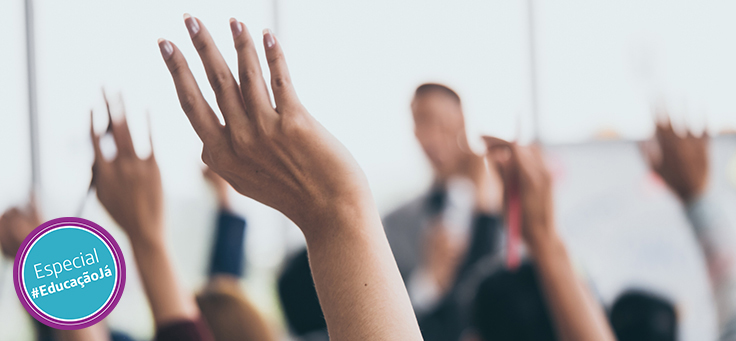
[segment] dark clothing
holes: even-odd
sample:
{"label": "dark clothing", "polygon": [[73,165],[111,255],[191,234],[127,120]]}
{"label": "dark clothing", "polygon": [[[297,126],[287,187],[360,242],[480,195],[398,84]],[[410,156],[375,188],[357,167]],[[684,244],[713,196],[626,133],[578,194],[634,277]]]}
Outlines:
{"label": "dark clothing", "polygon": [[417,316],[420,328],[425,341],[459,340],[462,334],[469,325],[467,306],[462,300],[462,296],[469,290],[474,292],[474,288],[463,285],[471,275],[473,270],[482,259],[498,254],[501,223],[500,218],[484,214],[477,214],[473,221],[473,227],[468,250],[464,260],[461,264],[454,285],[441,301],[437,307],[428,313]]}
{"label": "dark clothing", "polygon": [[217,222],[217,228],[210,268],[210,274],[229,274],[237,277],[241,277],[243,273],[244,257],[244,242],[246,225],[246,221],[241,217],[233,214],[224,210],[220,210]]}
{"label": "dark clothing", "polygon": [[214,339],[208,328],[202,320],[198,320],[194,321],[190,320],[184,320],[180,321],[172,322],[157,328],[154,340],[157,341],[210,341]]}

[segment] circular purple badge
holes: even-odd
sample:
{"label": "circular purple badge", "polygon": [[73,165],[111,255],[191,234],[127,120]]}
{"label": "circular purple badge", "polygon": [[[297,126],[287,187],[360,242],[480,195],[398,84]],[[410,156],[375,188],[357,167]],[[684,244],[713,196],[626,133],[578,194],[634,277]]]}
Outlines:
{"label": "circular purple badge", "polygon": [[126,267],[120,247],[107,231],[94,222],[82,218],[66,217],[47,221],[32,231],[22,243],[15,258],[13,275],[16,292],[20,301],[29,314],[45,325],[59,329],[69,330],[85,328],[95,324],[105,318],[114,308],[122,295],[126,277]]}

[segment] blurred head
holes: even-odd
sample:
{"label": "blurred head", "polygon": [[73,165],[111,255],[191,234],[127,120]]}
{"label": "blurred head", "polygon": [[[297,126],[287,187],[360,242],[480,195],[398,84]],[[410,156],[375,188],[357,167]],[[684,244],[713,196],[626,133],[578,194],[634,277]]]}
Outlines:
{"label": "blurred head", "polygon": [[309,264],[307,250],[305,249],[297,254],[287,261],[283,270],[278,279],[278,292],[284,314],[290,330],[297,336],[305,336],[315,332],[326,331],[327,326],[321,308],[314,284]]}
{"label": "blurred head", "polygon": [[451,89],[443,85],[431,83],[421,85],[417,88],[411,105],[415,126],[415,134],[432,165],[437,176],[444,178],[458,171],[466,157],[468,150],[463,113],[459,96]]}
{"label": "blurred head", "polygon": [[618,298],[612,307],[610,321],[618,340],[623,341],[637,341],[641,340],[662,341],[673,341],[677,339],[677,322],[676,313],[673,305],[665,299],[646,292],[632,290],[625,293]]}
{"label": "blurred head", "polygon": [[484,279],[478,288],[472,311],[472,323],[480,338],[485,341],[496,340],[502,341],[507,340],[532,341],[557,340],[547,307],[532,265],[524,262],[517,270],[510,270],[504,269],[496,272]]}
{"label": "blurred head", "polygon": [[215,280],[211,280],[206,289],[196,297],[201,313],[216,340],[246,340],[275,340],[268,325],[256,308],[243,295],[238,283],[238,279],[234,277],[219,280],[215,276]]}

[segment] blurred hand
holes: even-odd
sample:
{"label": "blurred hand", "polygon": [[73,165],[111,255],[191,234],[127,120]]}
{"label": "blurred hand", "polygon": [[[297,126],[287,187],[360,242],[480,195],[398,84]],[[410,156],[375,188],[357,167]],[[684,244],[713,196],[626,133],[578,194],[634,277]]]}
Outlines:
{"label": "blurred hand", "polygon": [[491,169],[486,165],[485,158],[474,154],[470,158],[469,164],[470,178],[473,182],[475,186],[475,197],[476,209],[481,212],[488,213],[500,213],[503,207],[503,185],[499,175],[497,169],[493,168]]}
{"label": "blurred hand", "polygon": [[24,208],[12,208],[3,213],[0,217],[0,246],[4,255],[9,258],[14,259],[20,246],[25,238],[30,232],[41,224],[34,200],[32,199],[30,204]]}
{"label": "blurred hand", "polygon": [[447,228],[440,223],[436,223],[429,229],[425,238],[423,266],[431,277],[435,282],[442,293],[448,292],[454,280],[457,273],[457,269],[465,253],[466,243],[451,236]]}
{"label": "blurred hand", "polygon": [[522,146],[495,138],[486,136],[485,139],[489,150],[488,159],[499,171],[503,180],[505,192],[505,198],[507,202],[510,191],[517,190],[521,206],[521,232],[526,243],[533,248],[538,243],[546,240],[555,233],[554,228],[552,186],[551,176],[545,166],[544,161],[538,146]]}
{"label": "blurred hand", "polygon": [[679,136],[673,131],[672,124],[668,120],[657,124],[655,132],[656,141],[659,147],[659,153],[654,150],[645,148],[645,153],[652,168],[678,196],[682,201],[687,203],[700,195],[706,190],[709,170],[708,151],[708,138],[705,134],[701,137],[695,137],[689,130],[684,138]]}
{"label": "blurred hand", "polygon": [[240,84],[237,83],[206,28],[197,18],[186,16],[185,22],[194,45],[200,56],[225,121],[223,127],[203,97],[183,55],[174,44],[166,40],[159,40],[159,47],[173,78],[182,108],[204,144],[202,158],[207,165],[231,184],[236,191],[280,211],[301,227],[313,217],[335,216],[337,210],[352,211],[367,199],[372,200],[364,174],[347,150],[310,115],[300,102],[292,85],[281,47],[271,31],[265,31],[263,39],[271,76],[271,82],[276,108],[271,104],[267,87],[263,79],[254,43],[244,24],[231,19],[231,28],[238,57]]}
{"label": "blurred hand", "polygon": [[[118,121],[111,120],[111,130],[117,149],[117,156],[112,160],[105,160],[101,152],[99,142],[100,136],[95,133],[93,123],[91,127],[91,134],[95,157],[94,163],[92,167],[93,179],[99,201],[105,208],[111,216],[128,235],[132,240],[153,241],[159,241],[163,239],[163,198],[160,172],[153,154],[153,148],[150,156],[146,159],[140,159],[136,154],[126,120],[124,117]],[[110,110],[108,103],[108,115]]]}

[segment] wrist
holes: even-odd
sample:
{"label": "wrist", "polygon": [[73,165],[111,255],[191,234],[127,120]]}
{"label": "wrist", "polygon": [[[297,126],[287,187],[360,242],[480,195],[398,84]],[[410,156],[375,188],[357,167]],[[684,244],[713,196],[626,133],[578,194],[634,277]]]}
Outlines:
{"label": "wrist", "polygon": [[339,235],[359,233],[361,234],[372,226],[381,226],[380,219],[371,196],[360,196],[349,199],[335,200],[330,206],[330,202],[322,208],[315,208],[297,215],[294,221],[300,228],[308,241],[316,239],[322,239]]}
{"label": "wrist", "polygon": [[552,225],[548,226],[532,228],[533,232],[528,234],[526,241],[528,247],[531,253],[534,258],[545,257],[549,254],[554,252],[560,249],[560,246],[565,247],[555,228]]}
{"label": "wrist", "polygon": [[164,237],[158,233],[159,231],[163,232],[162,228],[156,224],[142,224],[134,228],[126,229],[129,240],[133,249],[146,250],[150,249],[155,250],[163,249],[164,245]]}

